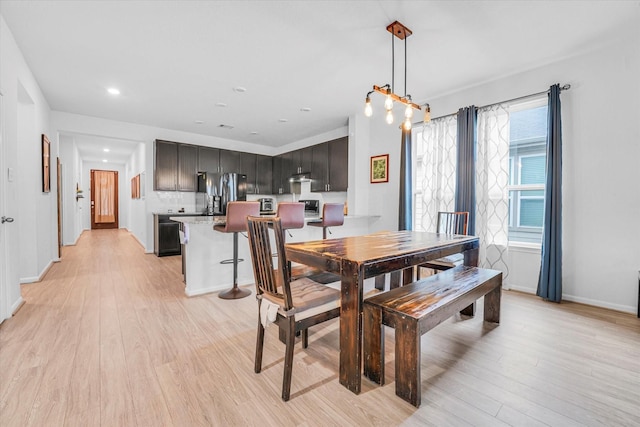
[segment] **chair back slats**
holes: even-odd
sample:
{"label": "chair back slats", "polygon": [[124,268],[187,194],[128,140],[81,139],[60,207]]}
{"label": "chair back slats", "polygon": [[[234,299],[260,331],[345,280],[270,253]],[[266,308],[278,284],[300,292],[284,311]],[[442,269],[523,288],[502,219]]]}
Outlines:
{"label": "chair back slats", "polygon": [[438,212],[436,232],[447,234],[452,234],[467,235],[468,221],[468,212]]}
{"label": "chair back slats", "polygon": [[[258,295],[266,293],[282,300],[285,310],[292,309],[292,301],[290,285],[290,275],[287,265],[283,231],[280,219],[276,218],[248,216],[247,221],[247,227],[250,251],[252,259],[256,284],[256,291]],[[274,265],[273,255],[269,233],[271,228],[275,236],[275,250],[278,254],[277,269]]]}

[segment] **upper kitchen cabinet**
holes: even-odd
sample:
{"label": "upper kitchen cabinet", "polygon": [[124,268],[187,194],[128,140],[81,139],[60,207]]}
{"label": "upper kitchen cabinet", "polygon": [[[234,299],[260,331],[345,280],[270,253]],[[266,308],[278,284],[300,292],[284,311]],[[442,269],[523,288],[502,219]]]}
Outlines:
{"label": "upper kitchen cabinet", "polygon": [[257,155],[256,164],[256,187],[255,192],[258,194],[272,194],[272,177],[273,173],[272,168],[272,160],[271,156],[261,155]]}
{"label": "upper kitchen cabinet", "polygon": [[192,192],[197,191],[198,146],[182,144],[178,144],[178,174],[177,191]]}
{"label": "upper kitchen cabinet", "polygon": [[311,187],[311,191],[319,192],[338,191],[346,191],[348,184],[348,138],[345,137],[312,146],[312,157],[311,176],[312,180]]}
{"label": "upper kitchen cabinet", "polygon": [[220,149],[200,146],[198,149],[198,172],[219,172],[219,163]]}
{"label": "upper kitchen cabinet", "polygon": [[312,171],[312,147],[308,147],[306,148],[297,150],[290,152],[290,165],[292,174],[298,174]]}
{"label": "upper kitchen cabinet", "polygon": [[154,156],[154,191],[176,191],[177,187],[178,144],[167,141],[156,140],[154,144],[155,155]]}
{"label": "upper kitchen cabinet", "polygon": [[272,181],[273,185],[272,190],[272,194],[285,194],[291,192],[289,181],[289,179],[294,172],[293,171],[291,160],[291,152],[272,157]]}
{"label": "upper kitchen cabinet", "polygon": [[241,168],[241,152],[235,151],[220,149],[220,160],[219,164],[220,166],[219,173],[239,173]]}
{"label": "upper kitchen cabinet", "polygon": [[328,162],[329,166],[328,173],[328,191],[347,191],[348,185],[348,137],[345,137],[334,140],[328,142]]}
{"label": "upper kitchen cabinet", "polygon": [[311,191],[316,192],[322,192],[327,191],[328,177],[328,146],[327,142],[322,144],[318,144],[311,147],[312,151],[311,181]]}
{"label": "upper kitchen cabinet", "polygon": [[241,152],[240,159],[241,159],[239,173],[247,175],[247,194],[256,194],[256,184],[257,174],[256,176],[257,168],[257,156],[256,154]]}

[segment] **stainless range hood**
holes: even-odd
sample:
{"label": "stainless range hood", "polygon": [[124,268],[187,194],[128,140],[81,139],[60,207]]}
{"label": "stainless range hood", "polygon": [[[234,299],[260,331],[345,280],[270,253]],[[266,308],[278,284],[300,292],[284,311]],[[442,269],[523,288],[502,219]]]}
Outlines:
{"label": "stainless range hood", "polygon": [[304,172],[302,173],[294,174],[290,177],[289,182],[292,195],[293,194],[305,194],[310,192],[311,182],[311,176],[310,172]]}
{"label": "stainless range hood", "polygon": [[304,173],[300,173],[294,174],[290,177],[289,182],[293,183],[306,182],[310,182],[311,180],[311,173],[309,172],[302,172]]}

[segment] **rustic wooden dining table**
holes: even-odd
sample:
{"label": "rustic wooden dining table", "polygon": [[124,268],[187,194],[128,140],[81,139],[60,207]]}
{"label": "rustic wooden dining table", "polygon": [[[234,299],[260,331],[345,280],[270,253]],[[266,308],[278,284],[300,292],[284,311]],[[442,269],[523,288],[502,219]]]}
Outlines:
{"label": "rustic wooden dining table", "polygon": [[339,380],[341,384],[356,394],[360,393],[361,387],[362,355],[362,328],[363,284],[365,279],[399,271],[411,272],[415,266],[431,260],[458,253],[464,254],[464,265],[477,266],[478,258],[479,238],[474,236],[452,235],[411,231],[399,231],[395,232],[382,232],[359,236],[286,244],[286,253],[289,261],[303,264],[340,275],[341,279],[340,352]]}

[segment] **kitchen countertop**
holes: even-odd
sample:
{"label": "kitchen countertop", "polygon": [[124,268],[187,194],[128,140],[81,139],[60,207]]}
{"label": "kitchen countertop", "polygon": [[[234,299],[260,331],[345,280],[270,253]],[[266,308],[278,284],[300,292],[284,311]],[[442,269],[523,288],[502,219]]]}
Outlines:
{"label": "kitchen countertop", "polygon": [[[169,219],[187,224],[197,224],[220,225],[225,224],[226,220],[226,216],[208,216],[196,215],[180,214],[182,215],[171,216]],[[345,222],[346,222],[352,219],[368,219],[381,218],[377,215],[349,215],[345,216]],[[318,222],[322,219],[318,216],[305,217],[305,223],[314,222]],[[263,216],[271,216],[269,215],[260,215]]]}

